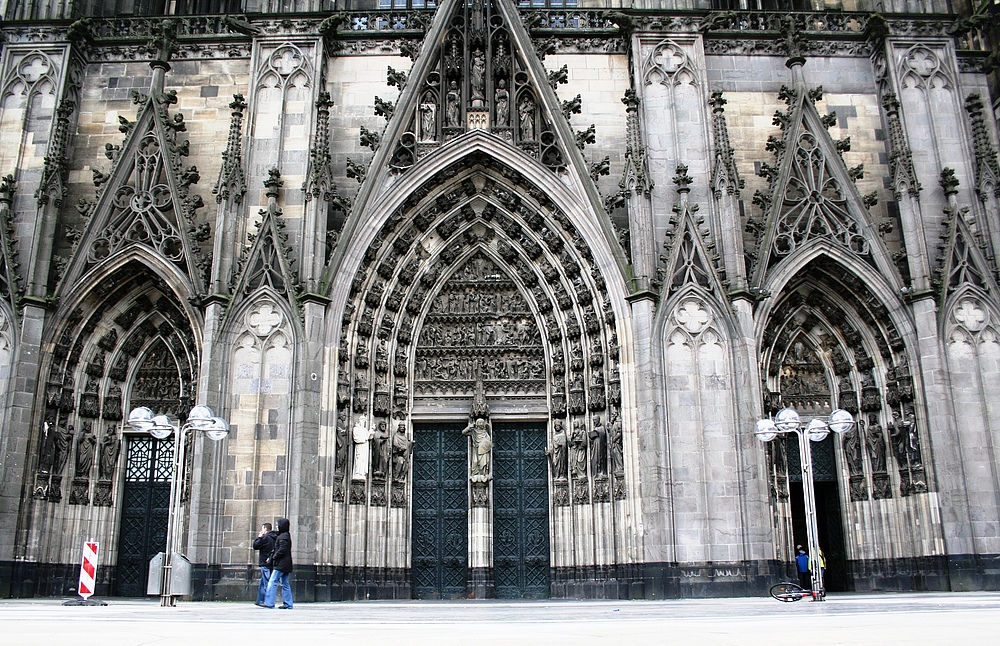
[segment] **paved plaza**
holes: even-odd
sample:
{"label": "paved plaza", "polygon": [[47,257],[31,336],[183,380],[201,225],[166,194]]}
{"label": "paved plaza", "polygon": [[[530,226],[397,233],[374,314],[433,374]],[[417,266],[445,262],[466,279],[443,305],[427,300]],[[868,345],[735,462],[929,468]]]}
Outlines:
{"label": "paved plaza", "polygon": [[251,603],[182,602],[175,608],[160,608],[156,600],[109,600],[106,607],[64,607],[58,599],[0,601],[0,614],[6,642],[20,646],[65,644],[101,646],[214,645],[278,643],[289,644],[371,644],[484,645],[570,644],[574,646],[619,644],[822,645],[829,644],[936,645],[968,640],[972,644],[996,644],[1000,627],[1000,593],[914,593],[910,594],[835,594],[823,603],[780,603],[769,598],[653,601],[574,601],[352,602],[297,605],[292,611],[259,609]]}

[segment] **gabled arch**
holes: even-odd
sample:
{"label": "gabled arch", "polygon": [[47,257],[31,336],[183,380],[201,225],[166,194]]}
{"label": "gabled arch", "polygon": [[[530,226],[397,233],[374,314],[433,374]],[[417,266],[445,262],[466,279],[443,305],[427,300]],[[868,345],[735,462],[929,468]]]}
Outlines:
{"label": "gabled arch", "polygon": [[149,96],[136,95],[136,101],[141,104],[135,123],[122,118],[121,130],[127,134],[121,148],[109,148],[108,153],[113,162],[110,173],[94,183],[100,184],[96,201],[88,213],[83,233],[55,292],[62,297],[74,291],[83,276],[107,265],[115,265],[119,256],[137,249],[148,251],[164,264],[174,265],[183,285],[177,293],[202,294],[209,279],[211,259],[202,253],[199,244],[209,237],[209,226],[195,224],[195,211],[203,206],[202,198],[188,189],[201,178],[195,166],[183,167],[183,160],[188,154],[188,140],[179,141],[178,134],[187,130],[181,113],[169,114],[168,106],[177,103],[176,91],[162,91],[162,77],[158,73]]}
{"label": "gabled arch", "polygon": [[[491,140],[494,156],[515,158],[513,168],[526,164],[547,174],[547,180],[570,188],[578,202],[596,222],[603,219],[602,199],[568,122],[562,115],[562,108],[515,4],[509,0],[472,3],[446,0],[439,5],[417,57],[370,165],[371,170],[360,188],[353,212],[342,237],[351,240],[350,221],[361,217],[365,222],[379,203],[395,192],[400,181],[413,173],[420,160],[437,159],[437,164],[450,163],[433,151],[447,151],[474,134],[477,141]],[[456,96],[460,124],[433,129],[442,136],[422,143],[422,115],[432,115],[436,124],[450,125],[441,117],[449,105],[442,102],[441,94]],[[433,89],[439,103],[432,113],[420,102],[427,89]],[[416,162],[412,167],[392,163],[400,149],[413,150],[405,154]],[[530,97],[530,103],[522,113],[529,118],[521,122],[520,102],[497,108],[505,96],[516,103]],[[526,140],[519,132],[532,130],[538,141]],[[499,125],[506,110],[508,126]],[[489,61],[482,60],[483,51],[492,54]],[[469,21],[464,31],[457,28]],[[610,230],[610,222],[601,225]],[[500,81],[508,82],[502,90]]]}
{"label": "gabled arch", "polygon": [[[903,335],[908,337],[915,332],[915,327],[905,308],[898,290],[880,273],[868,264],[851,255],[842,253],[840,249],[825,240],[817,240],[812,242],[799,253],[789,258],[768,275],[761,288],[764,293],[778,295],[788,288],[789,283],[805,273],[810,265],[817,262],[832,262],[842,267],[844,277],[852,281],[859,281],[887,311],[887,315]],[[755,313],[755,335],[758,339],[764,331],[767,321],[776,305],[775,298],[769,298],[761,303]]]}
{"label": "gabled arch", "polygon": [[594,210],[574,186],[561,181],[542,166],[491,135],[479,130],[467,133],[448,146],[422,159],[364,210],[356,209],[346,223],[340,239],[351,244],[339,244],[326,271],[326,280],[334,303],[343,302],[343,286],[333,282],[333,276],[356,270],[366,249],[377,235],[378,227],[383,226],[399,209],[409,208],[417,195],[425,197],[446,183],[450,185],[460,169],[474,165],[489,164],[495,173],[511,177],[526,193],[542,195],[550,210],[563,214],[591,248],[596,262],[608,275],[609,289],[623,300],[627,293],[626,272],[627,261],[609,220],[602,212]]}
{"label": "gabled arch", "polygon": [[775,122],[783,131],[780,140],[774,137],[769,138],[768,149],[775,153],[776,163],[761,172],[769,178],[768,194],[758,193],[753,201],[765,210],[751,269],[751,283],[760,287],[771,279],[769,275],[808,250],[813,242],[822,241],[838,250],[836,255],[852,255],[871,265],[887,280],[902,285],[900,276],[885,245],[881,240],[854,182],[860,169],[848,169],[840,153],[849,149],[849,140],[834,143],[814,104],[822,95],[822,89],[807,92],[799,65],[793,67],[794,88],[783,87],[779,97],[786,101],[789,110],[775,115]]}
{"label": "gabled arch", "polygon": [[101,266],[92,268],[80,276],[73,290],[69,290],[61,296],[58,307],[52,319],[53,325],[48,328],[49,335],[57,336],[59,332],[51,332],[61,329],[63,320],[82,305],[92,291],[104,289],[108,280],[113,281],[126,267],[136,267],[142,272],[152,272],[175,296],[190,322],[196,341],[200,347],[203,330],[203,318],[201,312],[190,304],[195,295],[190,290],[191,285],[183,273],[147,248],[135,246],[117,255]]}

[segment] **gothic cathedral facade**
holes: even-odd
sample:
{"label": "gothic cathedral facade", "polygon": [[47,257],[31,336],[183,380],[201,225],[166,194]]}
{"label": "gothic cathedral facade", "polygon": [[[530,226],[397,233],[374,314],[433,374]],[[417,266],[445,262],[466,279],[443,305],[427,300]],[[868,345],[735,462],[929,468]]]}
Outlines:
{"label": "gothic cathedral facade", "polygon": [[[996,3],[984,2],[956,18],[943,0],[856,0],[531,0],[226,0],[4,1],[0,56],[0,524],[0,596],[71,595],[84,541],[99,543],[98,595],[144,596],[149,559],[165,546],[172,478],[180,489],[179,550],[192,562],[195,599],[251,599],[257,559],[250,545],[261,523],[291,519],[297,601],[390,598],[657,598],[761,594],[788,573],[796,547],[807,540],[798,442],[756,440],[755,422],[790,406],[806,419],[845,409],[858,421],[851,431],[812,445],[815,508],[830,590],[963,590],[1000,588],[1000,172],[997,159],[996,52]],[[186,458],[175,473],[173,442],[131,430],[128,411],[143,405],[182,424],[195,404],[208,405],[231,424],[226,440],[182,433]]]}

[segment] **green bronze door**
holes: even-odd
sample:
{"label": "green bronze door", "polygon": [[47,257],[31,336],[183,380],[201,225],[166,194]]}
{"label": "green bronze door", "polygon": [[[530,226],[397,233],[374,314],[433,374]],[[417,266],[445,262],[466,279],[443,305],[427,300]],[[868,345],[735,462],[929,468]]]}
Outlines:
{"label": "green bronze door", "polygon": [[468,484],[467,438],[461,434],[466,424],[414,424],[413,474],[412,587],[413,598],[422,599],[454,599],[466,597],[468,574]]}
{"label": "green bronze door", "polygon": [[548,470],[545,452],[546,444],[545,425],[536,423],[494,423],[494,516],[493,532],[495,592],[497,598],[544,598],[550,595],[549,519],[548,512]]}

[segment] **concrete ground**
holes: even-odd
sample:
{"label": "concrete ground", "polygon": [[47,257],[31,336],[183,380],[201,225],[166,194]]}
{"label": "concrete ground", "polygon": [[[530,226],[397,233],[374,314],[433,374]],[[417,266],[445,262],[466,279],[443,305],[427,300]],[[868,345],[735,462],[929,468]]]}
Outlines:
{"label": "concrete ground", "polygon": [[176,608],[161,608],[156,601],[109,599],[106,607],[68,607],[58,599],[0,600],[0,618],[4,642],[24,646],[38,645],[110,646],[201,645],[302,644],[469,645],[527,645],[694,644],[791,646],[820,644],[937,645],[967,641],[974,644],[1000,644],[1000,593],[914,593],[910,594],[831,594],[825,602],[782,603],[769,598],[656,601],[572,601],[348,602],[328,604],[299,604],[292,611],[258,609],[251,603],[180,602]]}

